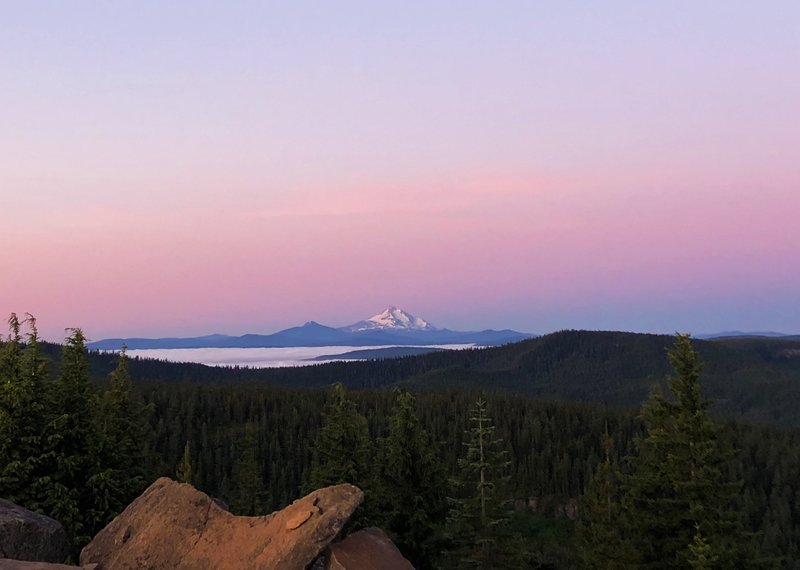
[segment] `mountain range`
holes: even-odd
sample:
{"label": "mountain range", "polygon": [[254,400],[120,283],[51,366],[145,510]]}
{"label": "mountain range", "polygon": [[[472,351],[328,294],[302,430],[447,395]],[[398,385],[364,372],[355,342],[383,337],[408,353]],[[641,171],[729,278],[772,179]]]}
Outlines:
{"label": "mountain range", "polygon": [[88,343],[88,348],[103,350],[118,350],[125,346],[130,349],[217,348],[271,348],[337,346],[422,346],[456,344],[473,344],[479,346],[493,346],[511,343],[530,338],[534,335],[511,330],[456,331],[437,327],[426,321],[392,305],[382,312],[369,318],[344,327],[334,328],[312,321],[271,334],[247,334],[239,336],[216,334],[196,337],[176,338],[109,338]]}
{"label": "mountain range", "polygon": [[725,331],[716,333],[695,335],[696,338],[700,339],[709,340],[735,338],[780,338],[790,340],[800,340],[800,335],[776,332],[772,331]]}

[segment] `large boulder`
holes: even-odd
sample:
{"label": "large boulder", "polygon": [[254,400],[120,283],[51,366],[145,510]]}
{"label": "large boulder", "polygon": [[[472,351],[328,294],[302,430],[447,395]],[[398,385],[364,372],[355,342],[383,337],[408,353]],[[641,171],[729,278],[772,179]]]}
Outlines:
{"label": "large boulder", "polygon": [[413,566],[400,552],[384,531],[378,528],[368,528],[347,536],[343,541],[331,544],[328,559],[328,570],[413,570]]}
{"label": "large boulder", "polygon": [[61,524],[50,518],[31,511],[6,500],[0,498],[0,558],[48,562],[63,562],[69,551],[69,543],[66,532]]}
{"label": "large boulder", "polygon": [[249,569],[304,570],[336,536],[363,499],[362,491],[347,483],[317,490],[280,511],[261,517],[246,517],[236,516],[222,509],[209,497],[188,484],[178,483],[161,477],[107,526],[82,550],[80,564],[99,563],[104,570],[115,570],[147,568],[151,570],[170,569]]}

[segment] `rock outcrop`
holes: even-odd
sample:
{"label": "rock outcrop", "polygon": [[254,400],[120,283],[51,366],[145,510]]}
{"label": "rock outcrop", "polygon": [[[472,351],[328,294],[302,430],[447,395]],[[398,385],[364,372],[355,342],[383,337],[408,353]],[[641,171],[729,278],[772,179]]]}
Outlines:
{"label": "rock outcrop", "polygon": [[347,483],[317,490],[279,511],[263,517],[246,517],[236,516],[222,509],[208,496],[189,485],[162,478],[154,483],[91,541],[81,552],[81,564],[97,563],[105,570],[140,569],[236,569],[302,570],[312,563],[336,536],[363,499],[362,491]]}
{"label": "rock outcrop", "polygon": [[331,545],[328,557],[328,570],[414,570],[412,565],[400,552],[384,531],[378,528],[368,528],[349,535],[343,540]]}
{"label": "rock outcrop", "polygon": [[61,524],[50,518],[31,511],[8,501],[0,499],[0,558],[59,563],[65,559],[69,550],[69,544],[65,529]]}

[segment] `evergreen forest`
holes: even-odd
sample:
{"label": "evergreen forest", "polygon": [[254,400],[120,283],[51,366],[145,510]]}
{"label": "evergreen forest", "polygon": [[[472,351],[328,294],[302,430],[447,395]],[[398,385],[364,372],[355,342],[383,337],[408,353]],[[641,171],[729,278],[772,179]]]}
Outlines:
{"label": "evergreen forest", "polygon": [[345,481],[361,486],[366,496],[347,531],[369,526],[384,527],[409,561],[422,568],[800,568],[800,419],[796,411],[799,370],[796,341],[745,339],[705,342],[690,338],[569,331],[494,349],[435,353],[392,360],[328,364],[290,370],[221,369],[144,360],[87,351],[81,330],[70,330],[63,346],[41,342],[32,316],[10,316],[8,336],[0,343],[0,496],[59,520],[70,534],[74,559],[82,546],[158,476],[172,476],[226,502],[234,514],[265,514],[282,507],[313,488]]}

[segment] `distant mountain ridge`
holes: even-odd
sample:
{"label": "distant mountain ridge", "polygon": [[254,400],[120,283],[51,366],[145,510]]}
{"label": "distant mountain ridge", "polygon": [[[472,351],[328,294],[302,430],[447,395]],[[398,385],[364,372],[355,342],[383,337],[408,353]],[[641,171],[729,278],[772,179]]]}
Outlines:
{"label": "distant mountain ridge", "polygon": [[223,348],[272,348],[338,346],[421,346],[447,344],[473,344],[483,346],[496,346],[531,338],[535,335],[510,330],[456,331],[435,327],[425,320],[393,306],[369,318],[344,327],[334,328],[312,321],[271,334],[248,334],[237,336],[215,334],[189,338],[111,338],[88,343],[88,348],[103,350],[118,350],[125,346],[130,349]]}
{"label": "distant mountain ridge", "polygon": [[708,340],[717,339],[748,337],[757,337],[777,338],[796,339],[800,338],[800,335],[770,331],[724,331],[722,332],[696,335],[696,338]]}

